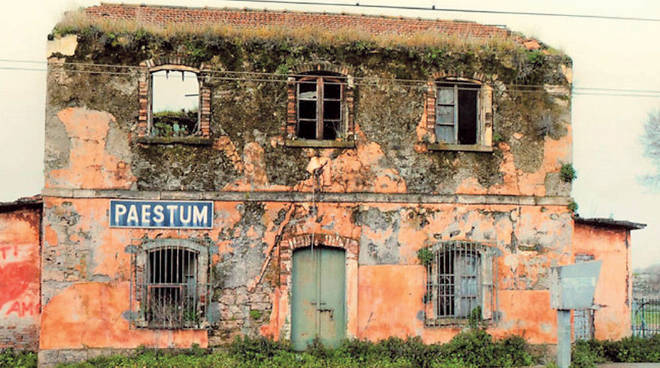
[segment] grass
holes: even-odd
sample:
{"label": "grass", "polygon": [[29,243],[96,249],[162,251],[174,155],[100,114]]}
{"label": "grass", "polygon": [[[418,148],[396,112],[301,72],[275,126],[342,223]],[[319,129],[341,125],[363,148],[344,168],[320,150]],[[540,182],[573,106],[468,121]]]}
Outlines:
{"label": "grass", "polygon": [[[93,17],[86,14],[83,10],[73,12],[68,12],[56,26],[54,30],[55,35],[74,34],[89,27],[94,27],[108,34],[136,34],[145,32],[168,38],[183,34],[212,35],[244,39],[266,39],[293,40],[316,43],[324,45],[338,45],[354,43],[361,41],[373,46],[389,47],[402,46],[417,48],[448,46],[454,49],[467,51],[482,48],[493,48],[503,51],[523,48],[512,36],[501,36],[479,37],[475,36],[443,33],[436,30],[421,31],[408,34],[392,33],[374,34],[355,27],[348,27],[337,29],[325,29],[324,27],[304,26],[291,27],[286,25],[270,25],[259,27],[243,27],[209,22],[201,23],[173,23],[163,24],[139,22],[132,20],[122,20]],[[122,43],[119,37],[116,42]]]}

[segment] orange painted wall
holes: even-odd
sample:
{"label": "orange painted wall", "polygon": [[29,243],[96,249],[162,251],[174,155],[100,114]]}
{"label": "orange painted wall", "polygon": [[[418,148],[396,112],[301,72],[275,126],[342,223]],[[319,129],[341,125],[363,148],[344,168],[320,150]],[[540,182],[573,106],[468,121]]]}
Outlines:
{"label": "orange painted wall", "polygon": [[40,308],[40,276],[39,272],[40,258],[40,237],[41,211],[36,208],[24,208],[0,213],[0,349],[7,347],[35,350],[38,344],[38,332]]}
{"label": "orange painted wall", "polygon": [[630,308],[632,288],[632,278],[630,264],[630,231],[623,228],[616,228],[596,227],[584,224],[576,223],[574,234],[574,254],[584,254],[593,255],[595,260],[599,260],[603,262],[595,294],[595,304],[601,305],[601,309],[594,312],[595,338],[617,340],[623,337],[630,336],[631,330]]}

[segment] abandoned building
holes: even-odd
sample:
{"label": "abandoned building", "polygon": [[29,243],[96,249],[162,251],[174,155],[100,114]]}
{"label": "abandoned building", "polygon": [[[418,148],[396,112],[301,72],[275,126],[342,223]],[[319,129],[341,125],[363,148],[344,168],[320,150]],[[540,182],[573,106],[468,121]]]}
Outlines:
{"label": "abandoned building", "polygon": [[495,337],[518,334],[534,344],[556,344],[556,313],[550,307],[550,267],[595,259],[604,262],[594,301],[599,309],[574,312],[575,338],[617,339],[630,334],[630,231],[645,226],[631,222],[577,217],[571,197],[571,59],[554,49],[501,27],[461,22],[337,14],[101,4],[68,14],[49,36],[44,187],[40,197],[0,205],[0,265],[4,279],[0,287],[0,345],[37,349],[42,365],[142,347],[218,346],[241,334],[290,340],[300,350],[316,337],[331,347],[348,338],[376,340],[392,336],[419,336],[427,343],[448,341],[475,317]]}

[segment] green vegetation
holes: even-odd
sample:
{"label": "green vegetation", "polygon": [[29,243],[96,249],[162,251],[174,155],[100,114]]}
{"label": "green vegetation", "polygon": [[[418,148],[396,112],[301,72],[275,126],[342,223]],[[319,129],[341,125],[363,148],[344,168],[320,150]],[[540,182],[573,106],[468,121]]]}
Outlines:
{"label": "green vegetation", "polygon": [[417,256],[421,264],[427,267],[433,262],[434,256],[433,252],[427,247],[423,248],[422,248],[417,251]]}
{"label": "green vegetation", "polygon": [[194,134],[197,130],[198,112],[196,111],[180,110],[182,111],[163,111],[154,113],[152,120],[153,124],[151,135],[156,136],[172,137],[177,136],[186,136]]}
{"label": "green vegetation", "polygon": [[577,177],[576,171],[571,163],[565,163],[561,166],[560,173],[561,179],[565,182],[569,183],[576,179]]}
{"label": "green vegetation", "polygon": [[263,312],[259,310],[250,310],[249,314],[251,319],[255,320],[259,320],[263,315]]}
{"label": "green vegetation", "polygon": [[596,340],[586,341],[578,341],[573,347],[571,368],[594,368],[597,364],[609,361],[614,362],[624,362],[628,363],[639,362],[660,362],[660,335],[655,335],[650,338],[630,337],[617,341],[600,341]]}
{"label": "green vegetation", "polygon": [[567,205],[567,208],[572,212],[576,214],[579,208],[578,204],[574,200],[570,200],[572,201]]}
{"label": "green vegetation", "polygon": [[8,349],[4,350],[0,350],[0,368],[28,368],[37,367],[37,354],[33,352],[25,351],[16,351],[12,349]]}
{"label": "green vegetation", "polygon": [[525,341],[520,337],[509,337],[495,342],[484,330],[473,330],[457,335],[450,343],[425,345],[419,337],[406,339],[390,338],[375,343],[358,340],[347,340],[339,349],[327,349],[316,340],[305,352],[294,352],[288,342],[277,342],[264,338],[238,338],[223,352],[212,352],[196,348],[176,354],[157,350],[140,349],[131,357],[117,356],[96,358],[84,363],[65,365],[60,367],[180,367],[242,367],[246,368],[267,367],[334,367],[339,368],[350,367],[451,368],[516,367],[530,365],[533,361]]}

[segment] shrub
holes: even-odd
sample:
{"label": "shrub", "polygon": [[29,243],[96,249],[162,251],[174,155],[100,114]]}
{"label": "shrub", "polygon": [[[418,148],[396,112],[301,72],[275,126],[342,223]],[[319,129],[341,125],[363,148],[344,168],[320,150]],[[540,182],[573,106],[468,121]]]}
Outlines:
{"label": "shrub", "polygon": [[265,359],[270,358],[280,351],[288,352],[292,351],[290,344],[276,341],[263,337],[252,338],[245,336],[241,337],[236,337],[229,347],[229,353],[240,360],[252,360],[261,361]]}
{"label": "shrub", "polygon": [[23,368],[28,368],[37,367],[37,357],[36,353],[28,351],[16,351],[10,348],[5,350],[0,350],[0,368],[10,367]]}
{"label": "shrub", "polygon": [[560,176],[563,181],[569,183],[576,179],[577,175],[575,170],[571,163],[564,163],[561,167],[560,172]]}

